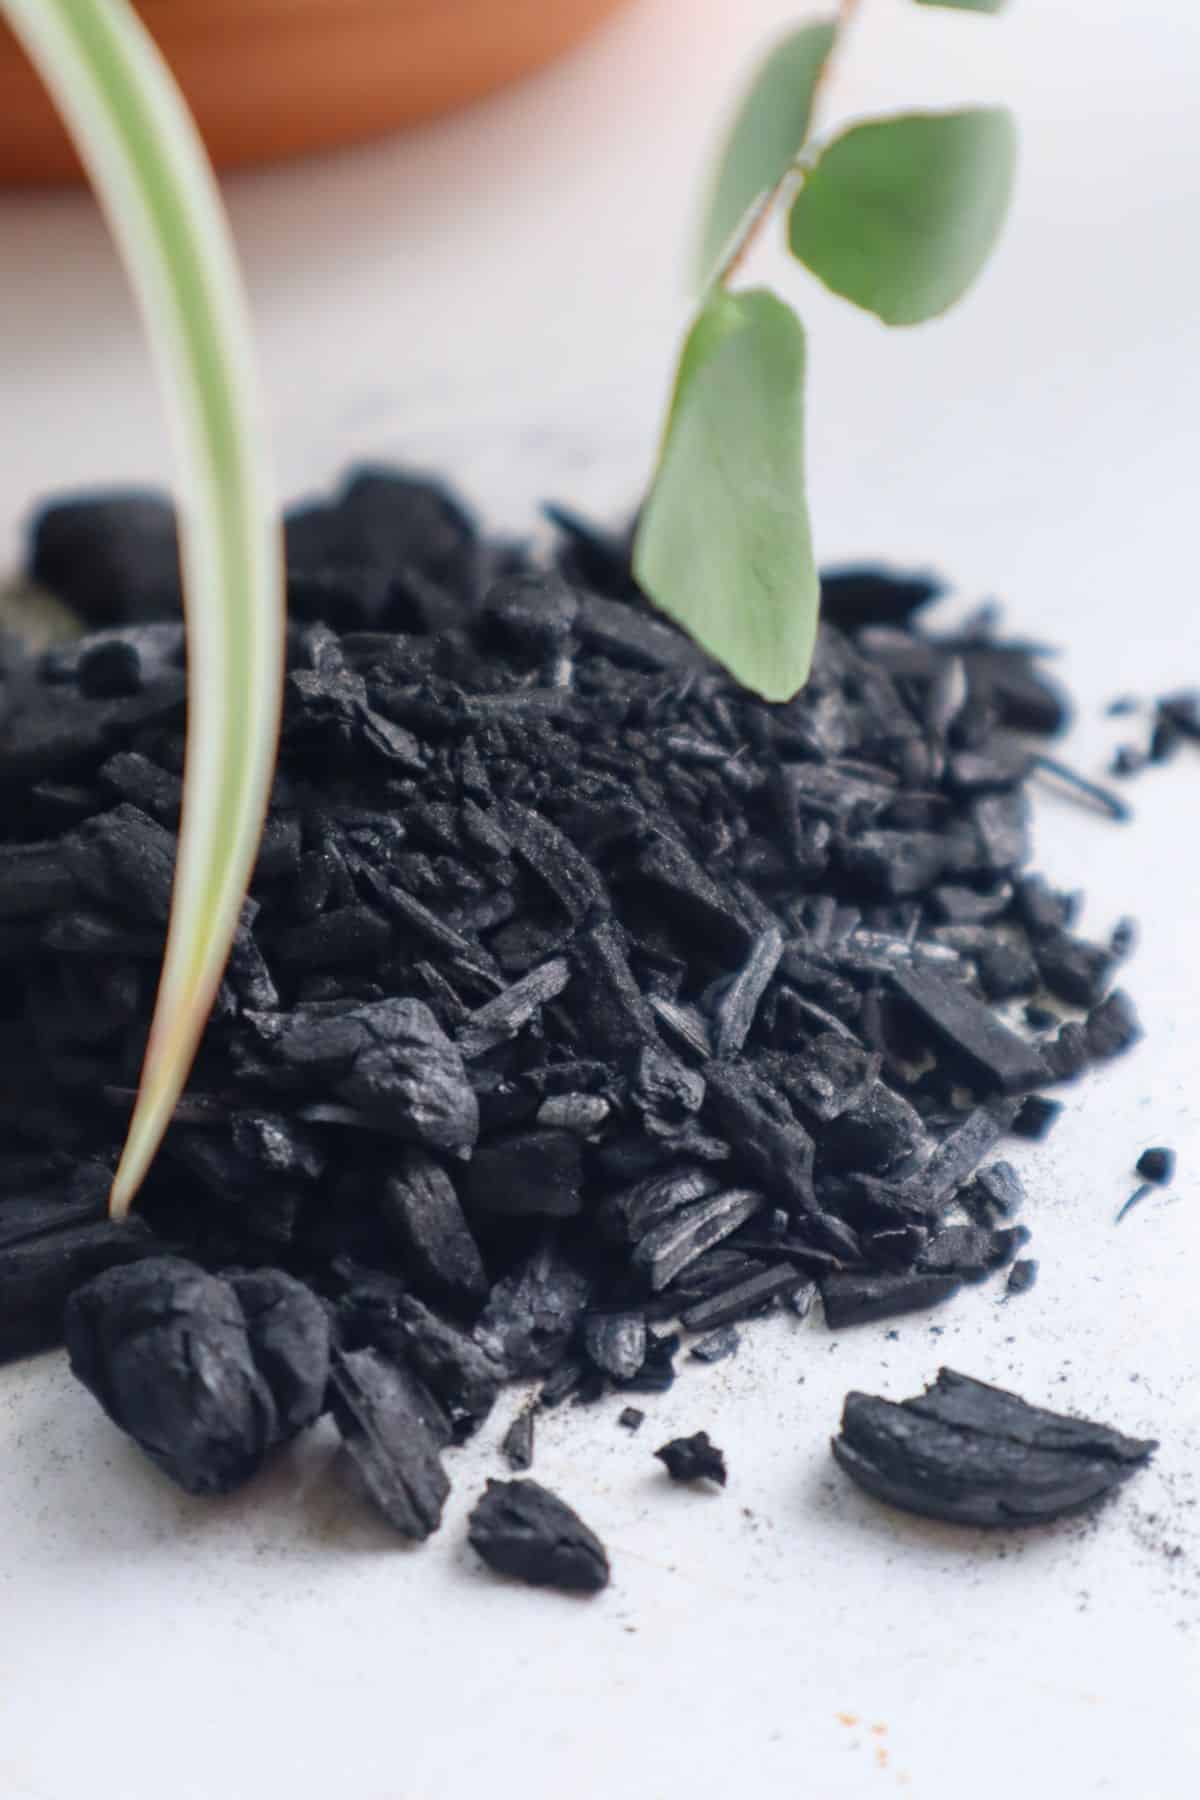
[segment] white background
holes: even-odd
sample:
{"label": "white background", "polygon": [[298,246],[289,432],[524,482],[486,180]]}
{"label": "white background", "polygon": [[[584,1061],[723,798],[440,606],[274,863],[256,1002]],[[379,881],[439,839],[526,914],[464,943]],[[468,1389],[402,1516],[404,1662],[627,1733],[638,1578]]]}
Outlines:
{"label": "white background", "polygon": [[[1137,822],[1121,829],[1049,801],[1038,818],[1042,866],[1088,888],[1094,929],[1135,912],[1144,938],[1129,978],[1150,1032],[1142,1052],[1079,1086],[1050,1140],[1024,1153],[1040,1285],[1006,1306],[994,1287],[967,1291],[940,1314],[833,1336],[819,1322],[751,1328],[735,1362],[686,1374],[633,1440],[615,1427],[616,1406],[555,1416],[542,1430],[535,1473],[574,1502],[610,1544],[615,1585],[591,1604],[519,1590],[483,1575],[463,1541],[464,1512],[490,1472],[510,1404],[454,1464],[455,1490],[440,1537],[411,1554],[344,1494],[320,1433],[228,1504],[193,1504],[172,1491],[116,1436],[54,1358],[0,1373],[0,1793],[4,1800],[310,1800],[464,1800],[468,1796],[914,1796],[1190,1797],[1200,1765],[1200,1428],[1197,819],[1200,758],[1136,783]],[[1100,710],[1112,693],[1200,681],[1195,571],[1200,381],[1200,12],[1190,0],[1017,0],[1000,21],[872,0],[827,99],[831,112],[1004,97],[1020,112],[1021,190],[1004,247],[980,289],[946,322],[891,335],[766,254],[812,327],[812,499],[821,552],[937,562],[971,598],[1000,594],[1016,627],[1063,644],[1081,715],[1069,754],[1097,774],[1121,732]],[[796,7],[781,0],[642,0],[578,55],[506,96],[405,140],[230,185],[230,200],[253,292],[283,488],[320,485],[351,455],[392,456],[456,471],[493,521],[525,529],[548,494],[613,513],[633,502],[646,469],[683,309],[680,275],[703,156],[741,74]],[[153,391],[118,270],[85,199],[0,197],[0,562],[14,555],[27,504],[54,485],[163,477],[165,452]],[[906,1396],[943,1362],[1163,1440],[1158,1460],[1097,1521],[999,1537],[940,1528],[886,1512],[846,1485],[825,1448],[849,1386]],[[732,1479],[723,1496],[668,1490],[649,1452],[668,1435],[706,1425],[727,1451]],[[1158,1141],[1180,1150],[1177,1185],[1113,1227],[1139,1149]]]}

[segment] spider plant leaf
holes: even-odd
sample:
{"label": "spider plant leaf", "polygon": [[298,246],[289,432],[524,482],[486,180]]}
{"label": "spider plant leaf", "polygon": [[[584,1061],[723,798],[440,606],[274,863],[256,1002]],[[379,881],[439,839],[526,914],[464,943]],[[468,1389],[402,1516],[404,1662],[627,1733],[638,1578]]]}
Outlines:
{"label": "spider plant leaf", "polygon": [[50,90],[78,149],[118,245],[148,330],[172,427],[176,459],[188,646],[188,712],[184,800],[168,936],[141,1084],[111,1196],[113,1214],[125,1214],[161,1141],[190,1070],[228,955],[253,866],[274,767],[282,688],[284,610],[281,539],[259,407],[247,312],[231,238],[213,175],[188,110],[161,56],[127,0],[0,0],[0,5]]}

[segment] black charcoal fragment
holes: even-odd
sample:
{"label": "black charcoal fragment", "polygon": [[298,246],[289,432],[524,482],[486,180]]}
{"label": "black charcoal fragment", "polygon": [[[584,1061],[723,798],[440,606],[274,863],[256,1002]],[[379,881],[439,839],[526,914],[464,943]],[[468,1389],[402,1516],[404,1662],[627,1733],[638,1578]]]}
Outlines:
{"label": "black charcoal fragment", "polygon": [[680,1208],[668,1218],[645,1233],[634,1248],[631,1261],[634,1268],[644,1276],[653,1291],[658,1292],[674,1279],[688,1264],[736,1230],[764,1206],[764,1198],[760,1192],[749,1189],[729,1189]]}
{"label": "black charcoal fragment", "polygon": [[721,1059],[736,1055],[743,1048],[762,997],[777,968],[783,949],[783,937],[778,928],[773,925],[756,939],[747,961],[721,997],[715,1010],[714,1054]]}
{"label": "black charcoal fragment", "polygon": [[710,1332],[690,1348],[691,1357],[706,1364],[712,1364],[727,1359],[736,1353],[740,1345],[740,1335],[733,1326],[726,1326]]}
{"label": "black charcoal fragment", "polygon": [[706,1331],[754,1316],[804,1282],[804,1278],[791,1264],[759,1272],[684,1309],[680,1316],[684,1326],[691,1331]]}
{"label": "black charcoal fragment", "polygon": [[67,1225],[31,1236],[22,1233],[18,1241],[0,1249],[0,1363],[48,1349],[63,1342],[65,1310],[70,1296],[86,1282],[108,1270],[158,1255],[162,1248],[141,1220],[133,1219],[119,1224],[103,1218],[95,1222]]}
{"label": "black charcoal fragment", "polygon": [[571,1131],[537,1129],[494,1138],[478,1148],[464,1176],[464,1196],[468,1213],[475,1218],[484,1215],[567,1217],[580,1213],[582,1206],[582,1152],[579,1137]]}
{"label": "black charcoal fragment", "polygon": [[1172,1180],[1175,1170],[1176,1157],[1174,1150],[1166,1147],[1152,1147],[1143,1151],[1137,1160],[1136,1170],[1145,1180],[1158,1184],[1167,1184]]}
{"label": "black charcoal fragment", "polygon": [[994,1228],[972,1223],[950,1225],[942,1228],[921,1251],[916,1266],[922,1272],[947,1273],[957,1275],[968,1281],[982,1280],[986,1275],[1009,1264],[1028,1237],[1028,1232],[1021,1226]]}
{"label": "black charcoal fragment", "polygon": [[991,1216],[1009,1217],[1019,1211],[1024,1202],[1025,1192],[1021,1177],[1013,1166],[1005,1160],[998,1160],[978,1173],[963,1196],[967,1205],[986,1222]]}
{"label": "black charcoal fragment", "polygon": [[409,1294],[398,1297],[394,1310],[394,1327],[387,1335],[386,1349],[398,1353],[447,1418],[457,1443],[473,1434],[488,1417],[498,1395],[502,1368],[470,1337]]}
{"label": "black charcoal fragment", "polygon": [[1032,1258],[1023,1258],[1015,1261],[1009,1270],[1006,1283],[1006,1293],[1010,1296],[1016,1296],[1029,1291],[1036,1283],[1039,1265],[1037,1260]]}
{"label": "black charcoal fragment", "polygon": [[1142,1182],[1123,1204],[1116,1214],[1115,1223],[1120,1224],[1129,1213],[1140,1205],[1153,1191],[1155,1184],[1148,1182]]}
{"label": "black charcoal fragment", "polygon": [[707,1106],[747,1172],[794,1215],[811,1214],[817,1211],[812,1175],[814,1152],[813,1139],[794,1117],[776,1089],[763,1080],[749,1063],[712,1064],[707,1071]]}
{"label": "black charcoal fragment", "polygon": [[586,1316],[583,1328],[583,1343],[586,1354],[597,1369],[619,1381],[628,1381],[637,1375],[645,1361],[647,1346],[647,1331],[644,1315],[636,1312],[606,1314],[598,1313]]}
{"label": "black charcoal fragment", "polygon": [[1064,1109],[1062,1103],[1038,1094],[1030,1094],[1022,1103],[1012,1122],[1011,1129],[1015,1134],[1038,1142],[1047,1135]]}
{"label": "black charcoal fragment", "polygon": [[380,1214],[411,1258],[416,1271],[437,1291],[460,1303],[479,1301],[487,1296],[488,1282],[480,1252],[469,1227],[453,1184],[445,1171],[428,1153],[414,1149],[404,1154],[397,1173],[386,1179],[380,1197]]}
{"label": "black charcoal fragment", "polygon": [[553,1493],[532,1480],[489,1481],[485,1492],[471,1513],[468,1526],[469,1541],[483,1560],[497,1572],[535,1585],[553,1587],[569,1592],[594,1593],[609,1585],[610,1569],[604,1546],[572,1509]]}
{"label": "black charcoal fragment", "polygon": [[1143,1034],[1134,1005],[1124,990],[1116,989],[1088,1013],[1085,1030],[1088,1048],[1092,1055],[1101,1059],[1107,1059],[1123,1053],[1134,1045]]}
{"label": "black charcoal fragment", "polygon": [[480,1347],[514,1378],[546,1373],[558,1363],[585,1309],[591,1283],[549,1238],[532,1257],[512,1274],[495,1284],[473,1334]]}
{"label": "black charcoal fragment", "polygon": [[536,1408],[527,1404],[516,1415],[509,1426],[502,1441],[501,1449],[513,1471],[524,1472],[532,1466],[534,1453]]}
{"label": "black charcoal fragment", "polygon": [[65,1333],[73,1373],[87,1386],[113,1420],[177,1484],[194,1494],[229,1492],[252,1478],[273,1445],[310,1423],[323,1408],[330,1356],[329,1317],[315,1296],[293,1279],[275,1270],[226,1282],[177,1257],[159,1257],[106,1271],[75,1291],[66,1310]]}
{"label": "black charcoal fragment", "polygon": [[639,1430],[645,1419],[646,1415],[641,1409],[627,1405],[620,1413],[617,1421],[620,1426],[632,1433]]}
{"label": "black charcoal fragment", "polygon": [[385,1517],[404,1536],[422,1541],[438,1528],[450,1486],[440,1458],[445,1441],[443,1421],[411,1376],[368,1349],[335,1355],[331,1376],[330,1399],[335,1422],[369,1496]]}
{"label": "black charcoal fragment", "polygon": [[722,1487],[726,1486],[727,1470],[723,1452],[711,1443],[706,1432],[700,1431],[691,1436],[673,1439],[654,1452],[655,1457],[663,1463],[671,1480],[683,1483],[710,1480]]}
{"label": "black charcoal fragment", "polygon": [[1005,1025],[988,1007],[965,988],[927,970],[897,967],[891,976],[895,987],[935,1040],[962,1070],[967,1080],[1004,1093],[1021,1093],[1046,1080],[1046,1067],[1037,1050]]}
{"label": "black charcoal fragment", "polygon": [[517,1035],[539,1014],[542,1007],[562,993],[570,978],[570,966],[564,958],[554,958],[536,968],[469,1015],[456,1031],[455,1036],[460,1053],[467,1061],[472,1061]]}
{"label": "black charcoal fragment", "polygon": [[1101,1001],[1114,967],[1114,958],[1110,948],[1076,938],[1065,932],[1052,932],[1037,938],[1035,948],[1039,970],[1046,987],[1059,998],[1080,1008],[1095,1008]]}
{"label": "black charcoal fragment", "polygon": [[173,509],[165,498],[151,492],[130,491],[62,497],[41,510],[33,524],[29,563],[32,579],[58,596],[89,624],[100,625],[161,619],[178,613],[181,605],[178,543]]}
{"label": "black charcoal fragment", "polygon": [[819,1283],[826,1321],[831,1330],[875,1321],[930,1307],[950,1298],[961,1287],[960,1279],[954,1275],[934,1273],[863,1273],[844,1271],[827,1274]]}
{"label": "black charcoal fragment", "polygon": [[943,1368],[925,1395],[897,1404],[854,1391],[846,1397],[840,1435],[833,1440],[833,1455],[846,1472],[872,1495],[905,1510],[952,1522],[980,1526],[1014,1526],[1043,1522],[1086,1507],[1112,1492],[1148,1461],[1157,1446],[1152,1440],[1133,1440],[1109,1428],[1031,1406],[1014,1395]]}

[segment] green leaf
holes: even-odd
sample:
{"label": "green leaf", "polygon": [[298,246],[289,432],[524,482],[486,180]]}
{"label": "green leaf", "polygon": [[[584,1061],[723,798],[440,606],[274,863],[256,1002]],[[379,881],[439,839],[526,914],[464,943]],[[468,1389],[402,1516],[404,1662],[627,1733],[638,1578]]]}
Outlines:
{"label": "green leaf", "polygon": [[916,114],[860,124],[834,139],[808,174],[790,215],[790,248],[829,288],[893,325],[912,325],[936,316],[957,301],[981,271],[1001,231],[1011,198],[1016,158],[1016,129],[1006,108],[988,108],[936,114]]}
{"label": "green leaf", "polygon": [[999,12],[1006,3],[1006,0],[916,0],[916,3],[924,6],[989,13]]}
{"label": "green leaf", "polygon": [[184,1084],[225,964],[254,861],[273,771],[282,691],[283,587],[281,542],[257,397],[248,316],[229,231],[214,178],[188,111],[160,55],[127,0],[0,0],[0,4],[45,80],[75,140],[118,244],[147,326],[172,424],[180,482],[180,518],[188,639],[188,712],[185,787],[180,840],[165,960],[139,1093],[110,1201],[115,1215],[125,1213],[160,1142]]}
{"label": "green leaf", "polygon": [[738,112],[716,168],[702,230],[697,275],[703,289],[732,244],[738,230],[759,197],[773,189],[792,164],[807,137],[817,83],[835,41],[837,24],[833,20],[808,23],[776,45],[760,68]]}
{"label": "green leaf", "polygon": [[710,296],[688,336],[681,357],[659,468],[640,520],[634,548],[634,572],[645,593],[745,684],[769,700],[788,700],[807,678],[815,639],[819,594],[805,495],[803,443],[805,348],[804,330],[793,312],[766,290],[717,291]]}

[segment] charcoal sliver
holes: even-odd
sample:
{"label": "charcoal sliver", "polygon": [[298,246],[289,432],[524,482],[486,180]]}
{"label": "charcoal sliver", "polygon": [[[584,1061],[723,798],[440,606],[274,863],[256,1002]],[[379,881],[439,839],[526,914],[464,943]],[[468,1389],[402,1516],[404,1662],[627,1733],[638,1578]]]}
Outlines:
{"label": "charcoal sliver", "polygon": [[535,1585],[584,1594],[600,1592],[610,1581],[609,1561],[602,1542],[564,1501],[538,1483],[528,1479],[503,1482],[491,1480],[469,1517],[468,1537],[477,1554],[496,1572]]}
{"label": "charcoal sliver", "polygon": [[330,1395],[332,1410],[345,1447],[356,1466],[368,1495],[391,1525],[406,1538],[425,1539],[439,1527],[450,1484],[441,1461],[442,1437],[417,1384],[371,1349],[339,1354],[333,1364]]}

